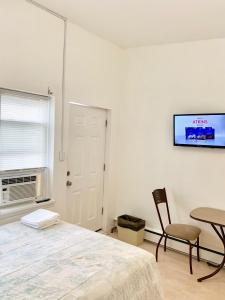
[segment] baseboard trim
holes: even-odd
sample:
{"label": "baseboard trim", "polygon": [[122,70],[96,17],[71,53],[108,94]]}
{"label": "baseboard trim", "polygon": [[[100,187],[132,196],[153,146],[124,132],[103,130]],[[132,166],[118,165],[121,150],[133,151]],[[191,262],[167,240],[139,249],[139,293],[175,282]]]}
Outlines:
{"label": "baseboard trim", "polygon": [[[208,252],[222,256],[223,256],[225,255],[221,252],[205,247],[201,246],[199,246],[200,249]],[[188,246],[188,242],[181,240],[178,239],[173,237],[168,236],[168,239],[170,239],[177,242],[185,244],[187,244]],[[162,236],[162,234],[158,232],[148,229],[145,229],[146,232],[150,233],[155,235]],[[193,244],[193,247],[195,247],[197,246]]]}

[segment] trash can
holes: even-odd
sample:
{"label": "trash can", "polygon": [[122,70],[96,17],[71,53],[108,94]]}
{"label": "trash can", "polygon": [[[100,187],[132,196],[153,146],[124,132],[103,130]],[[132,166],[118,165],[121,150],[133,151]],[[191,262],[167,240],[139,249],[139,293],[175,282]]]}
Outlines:
{"label": "trash can", "polygon": [[145,221],[139,218],[124,214],[126,215],[119,216],[118,219],[117,223],[118,231],[118,238],[123,241],[131,244],[137,246],[143,243],[144,237],[144,235]]}

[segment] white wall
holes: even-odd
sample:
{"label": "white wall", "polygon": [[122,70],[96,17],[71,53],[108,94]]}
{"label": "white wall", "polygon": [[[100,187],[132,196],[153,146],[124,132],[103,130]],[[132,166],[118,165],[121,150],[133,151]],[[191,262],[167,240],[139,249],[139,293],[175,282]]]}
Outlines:
{"label": "white wall", "polygon": [[[159,230],[159,224],[156,215],[151,193],[154,188],[167,186],[173,221],[178,222],[196,223],[188,217],[193,208],[200,206],[211,206],[225,209],[224,198],[225,159],[224,150],[184,148],[174,148],[172,144],[172,114],[178,113],[218,112],[225,111],[225,87],[224,83],[225,71],[225,40],[216,40],[138,48],[125,51],[87,32],[75,25],[69,24],[68,28],[66,76],[66,102],[73,101],[111,109],[110,159],[108,169],[108,186],[106,198],[110,204],[107,208],[109,217],[107,226],[113,216],[124,212],[133,214],[144,218],[151,229]],[[53,195],[56,201],[56,207],[66,220],[67,212],[65,180],[66,172],[66,161],[61,163],[58,159],[60,147],[62,55],[63,41],[63,22],[55,17],[31,5],[24,0],[0,0],[0,34],[1,38],[0,57],[0,86],[8,88],[46,94],[49,85],[55,94],[56,111]],[[220,245],[209,227],[198,223],[203,230],[202,245],[220,250]],[[68,126],[67,112],[68,105],[66,103],[66,115],[65,134]],[[125,86],[125,75],[129,76]],[[66,136],[65,148],[69,142]]]}
{"label": "white wall", "polygon": [[[119,108],[124,92],[126,52],[116,46],[88,32],[73,24],[69,24],[68,31],[66,74],[66,99],[67,103],[71,101],[83,104],[100,107],[109,110],[110,124],[110,131],[108,135],[109,141],[108,145],[109,147],[107,170],[107,179],[105,189],[105,196],[104,210],[109,219],[104,222],[108,231],[113,223],[109,222],[115,217],[115,170],[117,155],[116,156],[117,144],[117,134],[119,117]],[[68,124],[68,117],[66,117],[65,133],[67,132]],[[67,106],[67,114],[68,116],[69,103]],[[66,140],[67,146],[69,143],[68,138]],[[68,202],[67,209],[71,208]]]}
{"label": "white wall", "polygon": [[[29,91],[35,93],[46,94],[49,86],[53,92],[55,97],[55,139],[53,189],[53,197],[56,201],[56,208],[62,215],[67,220],[66,193],[66,161],[59,162],[61,117],[61,89],[63,42],[63,21],[38,8],[23,0],[0,0],[0,34],[1,38],[0,55],[0,87]],[[68,35],[66,85],[66,102],[70,100],[111,109],[112,121],[110,164],[108,172],[108,179],[112,183],[107,192],[107,199],[114,199],[114,191],[113,187],[114,179],[113,161],[115,157],[116,123],[118,111],[117,106],[121,98],[123,75],[123,63],[124,51],[108,42],[101,39],[87,32],[72,24],[68,24]],[[116,206],[112,205],[108,209],[109,219],[104,221],[110,224],[110,217],[114,216],[114,212],[110,211]],[[65,148],[68,141],[65,139]],[[67,128],[65,123],[65,132]]]}
{"label": "white wall", "polygon": [[47,13],[28,3],[24,0],[0,0],[0,34],[1,38],[0,55],[0,86],[4,88],[14,89],[43,94],[47,94],[49,86],[54,93],[55,99],[55,115],[56,119],[55,126],[55,151],[53,185],[53,195],[56,200],[58,205],[63,196],[63,190],[57,182],[61,182],[61,171],[62,165],[58,161],[58,154],[60,142],[58,133],[60,126],[61,104],[61,88],[62,66],[63,32],[63,21]]}
{"label": "white wall", "polygon": [[225,209],[225,155],[224,150],[173,147],[172,119],[173,113],[188,113],[225,112],[225,40],[204,41],[129,49],[127,53],[128,57],[128,72],[127,95],[126,101],[121,102],[122,116],[120,123],[118,168],[117,173],[118,180],[117,195],[117,215],[126,212],[142,217],[147,220],[147,226],[155,230],[161,230],[156,214],[151,192],[156,188],[167,187],[173,222],[197,223],[203,230],[201,245],[215,249],[222,249],[214,233],[210,230],[208,225],[198,223],[190,219],[189,214],[192,209],[201,206],[208,206]]}

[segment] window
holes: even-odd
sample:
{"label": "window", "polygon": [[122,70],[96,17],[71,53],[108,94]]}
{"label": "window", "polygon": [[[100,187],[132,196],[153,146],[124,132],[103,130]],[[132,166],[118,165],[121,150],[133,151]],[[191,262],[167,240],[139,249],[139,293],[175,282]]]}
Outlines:
{"label": "window", "polygon": [[48,145],[49,141],[48,137],[49,125],[49,102],[48,97],[37,96],[24,93],[11,93],[0,89],[0,171],[47,167],[48,165]]}

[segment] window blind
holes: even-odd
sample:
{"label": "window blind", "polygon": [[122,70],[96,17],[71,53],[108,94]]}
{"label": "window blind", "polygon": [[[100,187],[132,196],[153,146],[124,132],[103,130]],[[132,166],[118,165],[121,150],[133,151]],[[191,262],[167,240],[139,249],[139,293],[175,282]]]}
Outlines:
{"label": "window blind", "polygon": [[24,94],[16,95],[5,94],[0,92],[0,171],[22,169],[46,167],[48,166],[48,151],[49,107],[49,101],[37,96],[33,98],[24,96]]}

